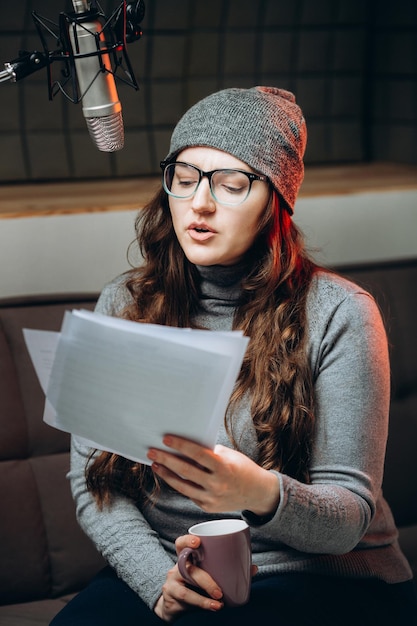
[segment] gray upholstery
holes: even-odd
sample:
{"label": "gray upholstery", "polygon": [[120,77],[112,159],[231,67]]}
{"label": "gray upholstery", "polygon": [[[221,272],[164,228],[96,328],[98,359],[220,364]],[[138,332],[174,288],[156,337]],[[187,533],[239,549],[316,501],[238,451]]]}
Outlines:
{"label": "gray upholstery", "polygon": [[69,468],[69,436],[45,425],[42,420],[44,399],[25,346],[22,333],[23,327],[51,330],[59,330],[65,308],[93,308],[96,297],[81,298],[29,298],[0,303],[0,498],[3,506],[0,521],[0,605],[13,605],[0,607],[0,621],[1,625],[47,624],[49,618],[57,612],[64,601],[61,597],[79,590],[102,564],[101,559],[76,522],[73,503],[66,475]]}
{"label": "gray upholstery", "polygon": [[417,259],[395,263],[391,262],[339,268],[346,275],[369,290],[375,297],[381,309],[387,329],[390,347],[392,386],[390,424],[385,466],[384,493],[391,507],[400,532],[400,543],[408,558],[416,576],[417,573],[417,339],[416,316],[417,294]]}

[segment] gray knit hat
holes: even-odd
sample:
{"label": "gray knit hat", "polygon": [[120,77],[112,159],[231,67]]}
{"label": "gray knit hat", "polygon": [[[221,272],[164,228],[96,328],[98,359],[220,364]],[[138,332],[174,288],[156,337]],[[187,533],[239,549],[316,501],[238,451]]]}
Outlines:
{"label": "gray knit hat", "polygon": [[262,174],[267,176],[284,201],[291,215],[304,175],[303,158],[307,135],[304,117],[291,92],[273,87],[254,87],[249,89],[232,88],[219,91],[199,101],[187,111],[179,121],[173,132],[169,152],[165,160],[172,160],[184,148],[194,146],[208,146],[228,152]]}

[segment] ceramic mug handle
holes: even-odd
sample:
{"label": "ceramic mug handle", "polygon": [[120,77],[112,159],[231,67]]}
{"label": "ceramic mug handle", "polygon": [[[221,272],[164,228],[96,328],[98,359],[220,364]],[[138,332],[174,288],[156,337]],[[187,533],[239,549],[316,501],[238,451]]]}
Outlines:
{"label": "ceramic mug handle", "polygon": [[177,563],[179,571],[182,577],[190,584],[195,585],[195,582],[189,574],[187,566],[187,562],[191,561],[195,566],[201,561],[202,555],[200,550],[187,547],[182,550],[179,555]]}

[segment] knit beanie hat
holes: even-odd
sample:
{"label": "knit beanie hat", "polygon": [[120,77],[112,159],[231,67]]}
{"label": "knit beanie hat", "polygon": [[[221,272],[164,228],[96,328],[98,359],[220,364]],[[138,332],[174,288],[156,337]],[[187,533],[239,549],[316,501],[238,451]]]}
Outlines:
{"label": "knit beanie hat", "polygon": [[204,146],[216,148],[231,154],[262,174],[267,176],[285,203],[287,209],[291,215],[304,175],[303,157],[305,150],[307,133],[304,117],[291,92],[273,87],[254,87],[249,89],[233,88],[223,90],[210,95],[198,102],[187,111],[179,121],[173,132],[169,152],[165,160],[173,160],[179,152],[187,147]]}

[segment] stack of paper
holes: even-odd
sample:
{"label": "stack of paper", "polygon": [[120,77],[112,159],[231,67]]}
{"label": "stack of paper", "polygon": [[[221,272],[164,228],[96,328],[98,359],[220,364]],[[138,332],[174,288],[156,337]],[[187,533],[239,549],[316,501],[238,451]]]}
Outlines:
{"label": "stack of paper", "polygon": [[239,371],[248,341],[239,331],[219,332],[182,329],[133,322],[86,311],[74,311],[66,313],[60,333],[24,329],[25,339],[41,384],[46,395],[45,421],[51,425],[86,440],[93,447],[114,452],[132,460],[149,463],[145,454],[150,447],[163,448],[162,437],[168,433],[180,435],[212,449]]}

